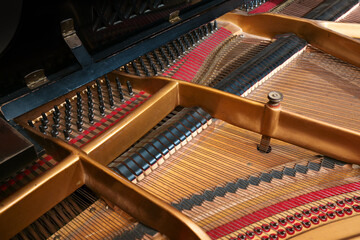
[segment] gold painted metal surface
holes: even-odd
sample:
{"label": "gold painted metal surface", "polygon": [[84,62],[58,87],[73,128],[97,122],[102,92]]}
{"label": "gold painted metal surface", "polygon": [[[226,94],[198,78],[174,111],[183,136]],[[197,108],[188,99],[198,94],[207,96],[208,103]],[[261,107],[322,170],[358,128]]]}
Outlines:
{"label": "gold painted metal surface", "polygon": [[[258,102],[246,99],[227,93],[201,86],[193,86],[192,84],[181,82],[179,87],[180,95],[180,104],[187,107],[194,106],[199,106],[216,118],[221,119],[236,126],[294,144],[334,158],[348,162],[356,163],[360,163],[360,151],[358,144],[360,141],[360,133],[335,126],[324,122],[318,121],[293,113],[281,110],[279,114],[279,119],[277,123],[275,118],[272,127],[274,129],[268,132],[268,129],[261,128],[264,115],[264,105]],[[270,108],[269,111],[279,111]]]}
{"label": "gold painted metal surface", "polygon": [[231,22],[241,27],[244,32],[265,37],[273,38],[280,34],[293,33],[304,39],[309,43],[318,48],[332,55],[356,66],[360,67],[360,46],[358,41],[350,37],[325,28],[325,27],[320,26],[313,21],[294,17],[271,14],[265,14],[246,16],[235,13],[228,13],[219,18],[219,20]]}
{"label": "gold painted metal surface", "polygon": [[333,31],[335,31],[353,38],[360,38],[360,24],[356,23],[343,23],[339,22],[323,21],[316,21],[316,23],[320,26],[327,28]]}
{"label": "gold painted metal surface", "polygon": [[[61,141],[47,136],[42,136],[32,128],[28,127],[29,132],[49,147],[48,152],[56,151],[56,147],[61,152],[73,152],[70,156],[62,161],[55,167],[11,196],[0,203],[0,231],[4,231],[8,228],[6,238],[11,237],[35,220],[52,207],[84,184],[94,191],[100,194],[123,209],[132,216],[167,235],[175,239],[208,239],[207,235],[196,225],[189,219],[165,203],[119,176],[106,167],[89,158],[85,153],[72,147]],[[17,220],[19,216],[23,216],[21,221]],[[17,222],[9,227],[8,223]],[[155,221],[153,216],[158,216]],[[47,197],[50,193],[51,198]],[[42,200],[46,197],[46,201]]]}
{"label": "gold painted metal surface", "polygon": [[177,106],[177,86],[175,82],[171,82],[166,85],[156,93],[148,100],[122,121],[121,120],[122,125],[115,125],[103,134],[98,137],[93,141],[86,145],[83,149],[90,156],[95,159],[106,165],[122,153],[143,135],[159,122],[164,117]]}
{"label": "gold painted metal surface", "polygon": [[330,239],[328,240],[335,239],[358,239],[360,236],[360,230],[359,225],[360,219],[360,215],[356,215],[342,220],[331,222],[329,224],[323,225],[317,228],[312,229],[312,231],[307,231],[302,234],[297,235],[290,239],[300,239],[298,240],[305,239]]}
{"label": "gold painted metal surface", "polygon": [[74,155],[70,155],[56,166],[39,177],[12,195],[5,199],[0,204],[0,231],[3,239],[7,239],[11,237],[31,223],[63,199],[69,195],[79,187],[84,184],[84,178],[82,168],[78,157]]}
{"label": "gold painted metal surface", "polygon": [[[264,104],[206,87],[164,78],[157,79],[153,78],[142,79],[135,77],[125,76],[140,86],[142,81],[150,84],[154,81],[168,82],[163,91],[166,100],[159,103],[165,105],[164,114],[172,109],[166,105],[170,102],[171,107],[181,105],[186,107],[193,106],[200,106],[214,117],[218,118],[240,127],[262,134],[292,143],[344,161],[360,163],[360,150],[357,145],[360,141],[360,133],[344,129],[282,110],[276,110],[264,107]],[[102,150],[103,155],[99,155],[98,163],[91,161],[79,150],[78,154],[83,155],[85,167],[85,184],[97,192],[124,208],[127,212],[143,222],[171,236],[173,231],[180,228],[172,229],[180,222],[183,222],[184,233],[199,237],[203,239],[205,235],[190,220],[184,219],[180,213],[174,213],[172,208],[156,198],[152,198],[137,187],[131,184],[126,180],[119,177],[111,171],[100,164],[108,161],[113,155],[113,150],[117,144],[115,140],[128,123],[126,119],[113,126],[111,134],[107,136],[105,143],[110,145],[111,151]],[[59,188],[50,184],[63,178],[53,176],[55,171],[59,171],[59,177],[66,172],[63,167],[59,170],[59,166],[48,172],[46,176],[52,176],[50,180],[41,178],[44,183],[34,190],[28,186],[12,198],[8,198],[4,203],[0,221],[5,221],[4,219],[11,215],[15,216],[28,207],[34,199],[38,200],[50,186],[52,190]],[[28,216],[28,220],[15,228],[12,234],[19,230],[38,216],[82,184],[82,181],[70,182],[71,186],[64,194],[53,193],[53,200],[43,210]],[[49,141],[48,136],[42,136],[27,125],[28,130],[37,136],[43,144],[49,148],[49,152],[56,152],[56,144],[66,149],[72,149],[65,143],[56,139]],[[148,121],[148,115],[143,115],[133,112],[126,118],[141,122]],[[97,139],[93,141],[100,150],[104,143],[104,139]],[[139,211],[140,203],[139,199],[149,203],[142,206],[144,211]],[[154,204],[162,209],[162,211],[153,212]],[[177,224],[171,225],[166,224],[172,216],[173,220]],[[159,214],[159,221],[153,221],[154,214]],[[161,100],[161,96],[154,98],[154,102]],[[262,122],[271,122],[271,128]],[[139,124],[139,131],[142,125],[147,130],[149,128],[145,125]],[[276,117],[272,117],[272,111],[276,111]],[[151,99],[148,106],[153,106]],[[80,164],[75,160],[71,160],[76,162],[76,167]],[[62,162],[66,165],[70,160]],[[13,205],[17,200],[19,205]]]}
{"label": "gold painted metal surface", "polygon": [[[140,221],[160,231],[171,238],[200,239],[208,239],[204,231],[189,219],[162,201],[116,174],[104,166],[124,151],[144,134],[173,109],[179,105],[186,107],[199,106],[216,118],[245,129],[294,144],[343,161],[360,164],[360,133],[287,111],[266,107],[263,103],[243,98],[211,88],[165,78],[142,78],[119,74],[115,71],[110,77],[119,76],[122,82],[131,81],[134,87],[145,90],[153,95],[146,103],[131,113],[81,150],[76,149],[59,140],[43,135],[26,125],[26,120],[33,116],[37,116],[51,104],[64,101],[66,95],[21,117],[16,120],[27,129],[39,142],[45,146],[48,152],[63,160],[55,167],[0,203],[0,232],[8,231],[6,237],[11,237],[76,189],[84,184],[99,194],[115,204]],[[278,34],[294,32],[315,46],[323,50],[355,65],[360,67],[360,43],[350,38],[326,29],[310,21],[290,17],[276,16],[269,14],[247,17],[232,13],[224,16],[220,19],[232,22],[241,26],[244,31],[266,37],[273,37]],[[17,222],[17,224],[9,226],[10,222]],[[50,196],[44,201],[44,196]],[[24,216],[20,220],[18,216]]]}
{"label": "gold painted metal surface", "polygon": [[83,162],[85,171],[85,182],[88,187],[111,201],[122,209],[141,221],[142,223],[160,230],[164,234],[172,239],[209,239],[209,238],[204,231],[188,218],[180,213],[172,207],[159,199],[154,197],[149,193],[132,184],[109,169],[84,156]]}
{"label": "gold painted metal surface", "polygon": [[[293,113],[282,110],[271,108],[267,110],[265,115],[264,104],[214,89],[207,87],[161,77],[153,78],[141,78],[128,75],[123,79],[130,80],[136,86],[143,88],[147,83],[149,86],[156,85],[157,80],[163,86],[167,81],[169,85],[162,90],[165,97],[165,101],[161,100],[160,94],[149,100],[144,107],[130,114],[122,121],[116,124],[106,133],[92,142],[89,148],[83,149],[89,153],[94,151],[93,157],[103,163],[107,163],[113,159],[116,154],[120,154],[121,151],[112,152],[117,146],[112,143],[117,143],[121,137],[120,132],[129,124],[136,119],[137,130],[133,135],[139,136],[150,128],[156,124],[156,121],[149,123],[149,118],[152,114],[148,111],[143,116],[139,114],[145,111],[147,106],[152,107],[156,106],[159,110],[160,119],[168,113],[177,105],[187,107],[200,106],[211,115],[239,127],[285,141],[295,145],[309,149],[334,158],[348,162],[356,163],[360,163],[360,150],[357,143],[360,142],[360,133],[335,126],[324,122],[318,121]],[[268,114],[272,115],[272,112],[278,112],[273,115],[280,119],[271,121],[271,129],[262,122],[270,122],[267,116]],[[132,144],[137,139],[128,137]],[[94,152],[95,148],[103,150]],[[174,93],[178,89],[178,94]],[[122,151],[127,148],[121,148]],[[127,135],[131,132],[126,132]]]}

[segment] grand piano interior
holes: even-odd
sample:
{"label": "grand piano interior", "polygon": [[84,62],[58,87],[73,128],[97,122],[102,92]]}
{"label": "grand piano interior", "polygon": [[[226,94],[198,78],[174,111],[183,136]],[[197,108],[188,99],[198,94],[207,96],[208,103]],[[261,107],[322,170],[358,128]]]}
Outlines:
{"label": "grand piano interior", "polygon": [[324,239],[357,239],[360,235],[360,94],[360,9],[358,0],[123,0],[80,0],[51,2],[39,1],[12,1],[0,4],[1,41],[0,46],[1,111],[0,128],[0,239],[6,239]]}

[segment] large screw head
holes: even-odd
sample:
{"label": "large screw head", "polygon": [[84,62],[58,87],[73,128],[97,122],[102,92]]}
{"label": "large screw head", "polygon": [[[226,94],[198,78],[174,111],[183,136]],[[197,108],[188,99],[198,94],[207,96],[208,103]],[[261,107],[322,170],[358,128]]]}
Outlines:
{"label": "large screw head", "polygon": [[269,100],[268,104],[272,106],[276,106],[280,104],[280,103],[283,99],[283,94],[279,92],[275,91],[271,91],[270,93],[269,91],[268,98]]}

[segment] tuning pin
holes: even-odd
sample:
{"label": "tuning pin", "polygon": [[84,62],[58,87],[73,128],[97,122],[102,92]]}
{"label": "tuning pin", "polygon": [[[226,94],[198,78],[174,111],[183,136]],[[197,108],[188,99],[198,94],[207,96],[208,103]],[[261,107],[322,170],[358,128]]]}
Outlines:
{"label": "tuning pin", "polygon": [[178,57],[180,57],[181,54],[179,49],[176,44],[172,41],[171,44],[173,48],[173,50],[174,48],[177,56]]}
{"label": "tuning pin", "polygon": [[65,128],[68,133],[71,133],[72,132],[71,128],[71,124],[72,123],[68,122],[66,123],[65,124]]}
{"label": "tuning pin", "polygon": [[76,93],[77,97],[77,101],[80,102],[82,101],[81,93],[79,92]]}
{"label": "tuning pin", "polygon": [[115,108],[114,101],[112,93],[110,94],[109,95],[109,100],[110,108],[113,109]]}
{"label": "tuning pin", "polygon": [[146,76],[150,76],[150,75],[149,71],[142,58],[143,57],[139,57],[138,60]]}
{"label": "tuning pin", "polygon": [[105,114],[105,106],[101,104],[100,106],[99,104],[99,110],[101,115],[104,116]]}
{"label": "tuning pin", "polygon": [[208,36],[209,32],[209,31],[206,25],[202,25],[204,26],[202,27],[206,36]]}
{"label": "tuning pin", "polygon": [[191,42],[194,47],[196,42],[192,34],[190,33],[186,35],[189,36]]}
{"label": "tuning pin", "polygon": [[168,45],[169,44],[165,44],[166,49],[169,55],[173,62],[175,62],[176,59],[172,51]]}
{"label": "tuning pin", "polygon": [[56,137],[59,133],[55,124],[52,125],[52,129],[51,133],[53,137]]}
{"label": "tuning pin", "polygon": [[65,113],[65,119],[67,119],[71,120],[72,119],[71,116],[71,110],[67,110],[66,108]]}
{"label": "tuning pin", "polygon": [[47,122],[42,118],[40,119],[42,127],[46,130],[48,127],[47,126]]}
{"label": "tuning pin", "polygon": [[81,102],[78,102],[77,105],[77,112],[80,113],[78,112],[83,113],[83,109],[82,108],[83,106]]}
{"label": "tuning pin", "polygon": [[65,140],[68,141],[70,140],[70,136],[68,131],[64,129],[63,132]]}
{"label": "tuning pin", "polygon": [[59,121],[60,123],[60,119],[55,115],[53,117],[53,121],[56,126],[59,127],[60,126]]}
{"label": "tuning pin", "polygon": [[66,102],[65,107],[67,110],[71,110],[72,107],[71,104],[70,100],[67,98],[65,100]]}
{"label": "tuning pin", "polygon": [[49,122],[49,121],[46,114],[45,113],[41,113],[42,117],[42,118],[46,124],[47,123]]}
{"label": "tuning pin", "polygon": [[183,54],[185,51],[185,47],[181,40],[182,39],[177,38],[179,39],[176,39],[176,41],[180,47]]}
{"label": "tuning pin", "polygon": [[82,112],[83,111],[78,110],[77,113],[77,118],[78,120],[82,120],[83,119]]}
{"label": "tuning pin", "polygon": [[136,75],[139,76],[141,75],[139,70],[137,66],[135,61],[132,61],[131,64],[134,69]]}
{"label": "tuning pin", "polygon": [[71,124],[71,119],[73,119],[69,116],[65,116],[65,123],[67,124]]}
{"label": "tuning pin", "polygon": [[90,112],[89,110],[88,117],[89,121],[92,125],[94,122],[94,115],[92,111]]}
{"label": "tuning pin", "polygon": [[100,79],[96,79],[96,82],[95,80],[97,87],[97,91],[99,95],[102,95],[102,91],[101,84],[99,80]]}
{"label": "tuning pin", "polygon": [[93,110],[94,106],[94,103],[92,101],[88,101],[88,106],[89,110]]}
{"label": "tuning pin", "polygon": [[183,36],[182,38],[185,43],[187,49],[190,49],[191,45],[187,38],[185,37],[187,36]]}
{"label": "tuning pin", "polygon": [[152,54],[154,57],[154,58],[156,61],[160,66],[161,71],[164,71],[164,65],[156,51],[154,50],[152,53]]}
{"label": "tuning pin", "polygon": [[110,86],[110,82],[107,75],[104,76],[106,85],[108,88]]}
{"label": "tuning pin", "polygon": [[114,103],[112,91],[111,85],[109,79],[108,80],[107,76],[105,76],[108,93],[110,106],[113,110],[114,106]]}
{"label": "tuning pin", "polygon": [[211,33],[215,32],[214,31],[213,25],[210,21],[208,24],[208,28],[209,28]]}
{"label": "tuning pin", "polygon": [[117,89],[119,93],[120,100],[123,102],[124,101],[124,97],[123,92],[121,86],[121,84],[118,78],[117,76],[115,80],[116,80]]}
{"label": "tuning pin", "polygon": [[46,134],[46,130],[45,132],[46,128],[45,130],[44,125],[39,125],[39,129],[41,133]]}
{"label": "tuning pin", "polygon": [[91,87],[89,86],[87,86],[87,95],[89,99],[92,99],[93,94],[92,96],[92,94]]}
{"label": "tuning pin", "polygon": [[149,63],[155,75],[157,75],[157,69],[149,54],[147,52],[145,55],[147,60],[148,60]]}
{"label": "tuning pin", "polygon": [[214,24],[214,28],[213,26],[214,30],[217,30],[218,26],[217,25],[217,21],[215,19]]}
{"label": "tuning pin", "polygon": [[198,32],[197,33],[196,29],[193,31],[195,35],[195,39],[197,43],[198,41],[199,43],[200,39]]}
{"label": "tuning pin", "polygon": [[95,80],[98,90],[100,88],[101,91],[101,85],[99,79],[97,79]]}
{"label": "tuning pin", "polygon": [[84,131],[83,130],[82,126],[83,124],[83,122],[82,121],[78,121],[76,122],[79,133],[80,132]]}
{"label": "tuning pin", "polygon": [[34,128],[35,126],[31,120],[28,120],[27,122],[29,126]]}
{"label": "tuning pin", "polygon": [[54,116],[55,114],[58,118],[60,116],[60,112],[58,107],[56,104],[54,107]]}
{"label": "tuning pin", "polygon": [[127,83],[127,85],[128,91],[130,96],[133,96],[134,95],[130,81],[125,82]]}
{"label": "tuning pin", "polygon": [[170,61],[168,57],[165,53],[162,47],[159,48],[159,49],[161,56],[164,60],[167,67],[171,66],[170,65]]}
{"label": "tuning pin", "polygon": [[[197,29],[202,40],[203,38],[204,40],[205,35],[203,31],[202,27],[200,27]],[[196,30],[195,29],[195,31],[196,31]]]}
{"label": "tuning pin", "polygon": [[126,73],[130,73],[128,66],[126,64],[123,66]]}

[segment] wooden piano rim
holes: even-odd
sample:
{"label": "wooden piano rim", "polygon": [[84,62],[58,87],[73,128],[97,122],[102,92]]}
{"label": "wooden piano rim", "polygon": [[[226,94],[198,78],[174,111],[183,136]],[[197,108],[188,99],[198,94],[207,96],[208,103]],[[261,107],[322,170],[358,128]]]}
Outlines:
{"label": "wooden piano rim", "polygon": [[[360,141],[360,133],[352,131],[276,108],[272,108],[265,104],[236,96],[231,94],[207,87],[161,77],[151,78],[143,78],[127,75],[121,75],[121,81],[130,80],[135,88],[144,90],[153,95],[150,99],[80,151],[60,140],[42,134],[27,126],[26,121],[34,113],[28,113],[16,120],[57,159],[63,159],[60,163],[0,203],[0,232],[5,233],[7,238],[13,236],[71,193],[84,184],[97,193],[106,198],[140,221],[174,239],[208,239],[206,233],[188,218],[167,204],[116,174],[105,166],[124,151],[146,132],[154,126],[173,109],[179,105],[186,107],[199,106],[215,117],[242,128],[285,141],[343,161],[360,164],[360,149],[357,145]],[[295,29],[313,45],[357,66],[360,66],[360,43],[335,32],[329,31],[308,21],[268,15],[246,17],[234,14],[227,14],[223,18],[230,18],[235,22],[254,24],[250,30],[253,34],[263,29],[266,36],[272,36],[288,31],[289,26],[275,32],[274,27],[264,30],[264,26],[287,22],[290,26],[297,25]],[[328,38],[338,40],[337,44],[348,44],[353,47],[351,51],[347,48],[339,50],[335,43],[327,42]],[[113,77],[120,74],[116,71],[108,76]],[[315,29],[320,31],[313,36],[305,35],[314,33]],[[260,20],[265,20],[267,24],[260,24]],[[40,111],[49,104],[35,111]]]}

